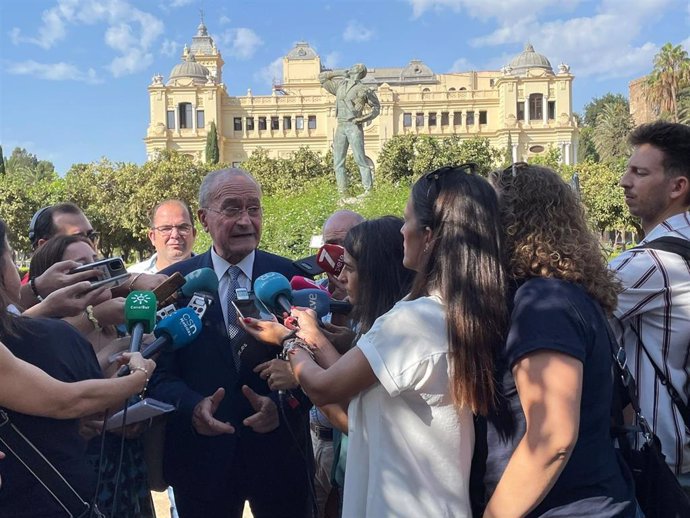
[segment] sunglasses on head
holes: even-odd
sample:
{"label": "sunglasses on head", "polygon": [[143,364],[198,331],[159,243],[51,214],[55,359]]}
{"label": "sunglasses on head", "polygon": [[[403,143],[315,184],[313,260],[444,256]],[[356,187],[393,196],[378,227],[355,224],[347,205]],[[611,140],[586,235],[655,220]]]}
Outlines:
{"label": "sunglasses on head", "polygon": [[456,172],[468,174],[477,174],[479,169],[478,164],[469,162],[471,163],[466,163],[456,166],[445,166],[430,172],[425,175],[425,178],[430,181],[434,180],[438,180],[440,177],[452,172]]}

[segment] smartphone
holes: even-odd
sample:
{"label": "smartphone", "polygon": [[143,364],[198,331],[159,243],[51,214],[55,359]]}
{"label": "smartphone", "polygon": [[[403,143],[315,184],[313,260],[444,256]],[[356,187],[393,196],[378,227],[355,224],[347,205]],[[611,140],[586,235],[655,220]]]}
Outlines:
{"label": "smartphone", "polygon": [[292,264],[301,271],[305,273],[309,277],[323,273],[324,271],[317,263],[317,255],[313,255],[302,259],[295,260]]}
{"label": "smartphone", "polygon": [[253,296],[249,297],[251,298],[232,300],[231,302],[239,318],[249,317],[261,320],[273,320],[273,314],[268,309],[260,300]]}
{"label": "smartphone", "polygon": [[74,269],[69,273],[75,273],[93,270],[101,272],[100,279],[109,279],[117,276],[121,276],[127,273],[124,262],[121,257],[114,257],[92,262],[94,263],[85,264]]}
{"label": "smartphone", "polygon": [[112,284],[112,288],[120,285],[124,279],[128,278],[129,274],[126,272],[112,277],[106,278],[91,282],[91,289],[96,289],[102,286]]}

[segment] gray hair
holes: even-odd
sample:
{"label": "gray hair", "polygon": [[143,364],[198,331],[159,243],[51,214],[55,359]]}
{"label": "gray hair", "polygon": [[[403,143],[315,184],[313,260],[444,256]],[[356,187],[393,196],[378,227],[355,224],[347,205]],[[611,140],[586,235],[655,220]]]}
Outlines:
{"label": "gray hair", "polygon": [[244,176],[255,183],[261,193],[261,187],[254,177],[248,172],[238,168],[227,168],[208,173],[203,179],[199,191],[199,208],[208,208],[208,207],[214,196],[218,185],[221,181],[238,176]]}

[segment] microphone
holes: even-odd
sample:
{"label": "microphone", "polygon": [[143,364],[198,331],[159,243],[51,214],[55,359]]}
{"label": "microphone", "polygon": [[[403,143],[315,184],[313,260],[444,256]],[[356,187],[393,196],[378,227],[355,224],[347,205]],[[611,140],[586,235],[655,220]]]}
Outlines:
{"label": "microphone", "polygon": [[348,302],[331,299],[329,294],[319,289],[305,289],[292,292],[293,301],[293,305],[302,307],[306,307],[314,310],[319,318],[324,316],[329,313],[348,315],[352,309],[352,305]]}
{"label": "microphone", "polygon": [[[189,305],[199,306],[197,296],[202,297],[205,301],[206,306],[210,305],[209,299],[212,303],[213,296],[218,290],[218,279],[213,269],[209,268],[201,268],[189,273],[183,278],[185,282],[180,287],[180,288],[159,305],[158,318],[164,318],[172,314],[176,310],[174,303],[181,298],[193,298]],[[204,316],[202,312],[200,316]]]}
{"label": "microphone", "polygon": [[131,336],[129,352],[138,352],[141,346],[142,339],[144,333],[150,333],[155,326],[156,316],[157,300],[155,294],[151,291],[133,291],[127,295],[125,302],[125,310],[124,314],[126,327]]}
{"label": "microphone", "polygon": [[261,302],[273,311],[276,316],[282,317],[283,312],[290,313],[291,307],[292,292],[290,284],[286,277],[276,272],[269,272],[257,278],[254,282],[254,294]]}
{"label": "microphone", "polygon": [[[172,350],[176,350],[186,346],[199,336],[202,330],[202,321],[193,309],[186,307],[176,311],[172,314],[160,321],[153,330],[156,340],[145,347],[141,354],[144,358],[148,359],[169,346]],[[119,377],[129,374],[130,370],[126,364],[118,370],[117,375]]]}
{"label": "microphone", "polygon": [[293,276],[289,283],[294,292],[295,291],[306,289],[319,289],[327,293],[327,287],[319,282],[313,280],[302,276]]}
{"label": "microphone", "polygon": [[337,276],[341,273],[344,265],[344,254],[345,250],[342,246],[334,244],[326,244],[321,247],[317,253],[316,259],[317,265],[327,273]]}

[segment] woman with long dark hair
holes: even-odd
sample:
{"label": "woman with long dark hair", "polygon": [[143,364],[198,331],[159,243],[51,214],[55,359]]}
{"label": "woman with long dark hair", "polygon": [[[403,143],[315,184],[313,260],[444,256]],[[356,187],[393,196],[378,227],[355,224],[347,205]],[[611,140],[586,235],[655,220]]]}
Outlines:
{"label": "woman with long dark hair", "polygon": [[[5,223],[0,220],[0,339],[16,357],[35,366],[59,381],[74,382],[102,377],[95,355],[90,344],[70,325],[56,319],[28,318],[17,315],[20,283],[18,271],[12,259],[12,251],[7,240]],[[86,443],[79,435],[79,422],[75,418],[62,420],[30,416],[22,413],[9,411],[10,420],[58,470],[84,500],[91,501],[95,490],[95,473],[85,457]],[[0,508],[6,516],[51,518],[65,515],[64,511],[43,486],[26,470],[17,457],[5,451],[8,455],[0,464],[0,475],[4,484],[0,496]],[[139,392],[144,389],[155,364],[136,355],[130,363],[130,383],[137,379]],[[127,382],[112,380],[112,396],[118,395],[116,389]],[[48,412],[36,412],[43,415],[56,415]],[[104,398],[104,407],[111,400]]]}
{"label": "woman with long dark hair", "polygon": [[551,169],[526,164],[517,164],[490,177],[499,195],[501,218],[506,237],[505,253],[509,276],[515,287],[510,329],[497,371],[497,378],[502,381],[498,409],[489,419],[488,454],[485,478],[488,500],[484,517],[636,517],[636,506],[632,483],[624,467],[619,465],[610,434],[613,381],[611,366],[612,360],[604,313],[611,314],[616,304],[618,287],[604,259],[598,240],[588,227],[583,208],[576,193]]}
{"label": "woman with long dark hair", "polygon": [[411,293],[375,322],[352,349],[332,364],[323,353],[321,344],[283,336],[293,370],[302,387],[316,405],[349,400],[349,444],[343,516],[349,518],[396,516],[404,517],[435,516],[471,517],[469,498],[469,474],[474,442],[473,412],[487,413],[494,397],[493,354],[503,341],[507,316],[504,272],[501,259],[500,232],[496,195],[485,179],[473,173],[474,165],[437,169],[416,181],[405,210],[403,265],[417,272]]}

